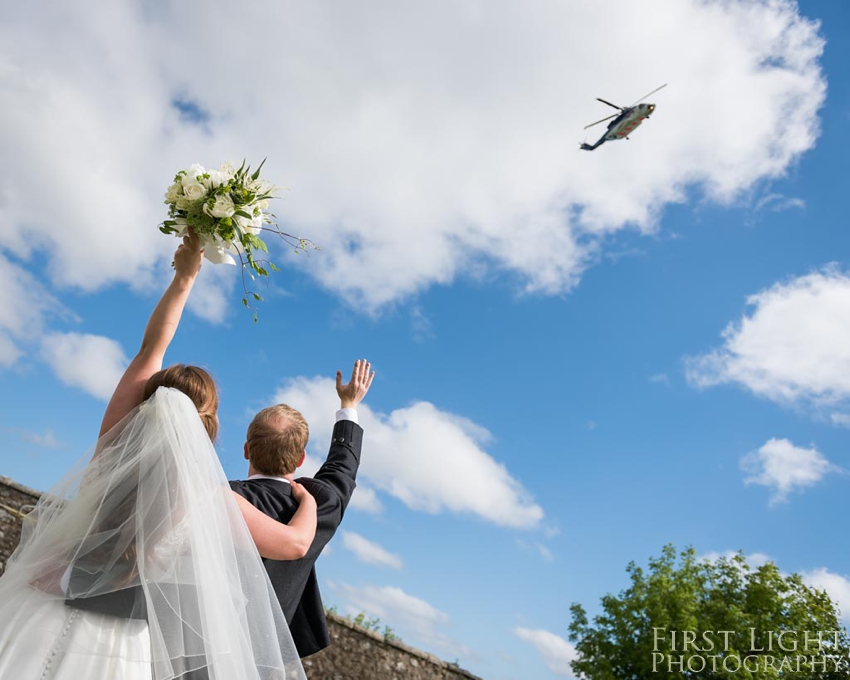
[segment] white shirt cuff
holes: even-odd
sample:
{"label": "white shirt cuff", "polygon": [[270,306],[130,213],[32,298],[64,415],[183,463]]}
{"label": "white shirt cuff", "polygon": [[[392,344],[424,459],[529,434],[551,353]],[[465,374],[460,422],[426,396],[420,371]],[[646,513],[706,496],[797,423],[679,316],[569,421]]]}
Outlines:
{"label": "white shirt cuff", "polygon": [[357,412],[356,408],[344,408],[336,411],[336,423],[345,420],[354,422],[355,424],[359,424]]}

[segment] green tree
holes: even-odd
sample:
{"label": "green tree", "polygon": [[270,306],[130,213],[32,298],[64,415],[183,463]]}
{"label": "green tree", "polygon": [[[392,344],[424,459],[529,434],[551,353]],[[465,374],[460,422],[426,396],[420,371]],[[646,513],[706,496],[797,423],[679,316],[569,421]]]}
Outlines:
{"label": "green tree", "polygon": [[675,547],[667,544],[659,558],[650,559],[647,571],[631,563],[626,567],[632,584],[617,596],[608,594],[601,599],[601,613],[590,620],[581,604],[571,606],[570,640],[576,645],[577,657],[571,666],[578,677],[593,680],[676,680],[688,678],[759,680],[786,678],[796,680],[833,680],[850,678],[848,659],[850,648],[847,631],[842,628],[837,607],[825,592],[807,587],[798,574],[783,575],[773,563],[751,569],[742,553],[713,561],[698,558],[691,547],[677,555]]}

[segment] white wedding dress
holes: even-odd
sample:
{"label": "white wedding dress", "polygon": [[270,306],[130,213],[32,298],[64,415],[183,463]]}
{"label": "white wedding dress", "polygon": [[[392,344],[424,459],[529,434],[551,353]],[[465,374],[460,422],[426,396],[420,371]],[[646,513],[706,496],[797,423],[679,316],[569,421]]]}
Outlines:
{"label": "white wedding dress", "polygon": [[0,581],[0,680],[307,680],[279,604],[210,441],[190,399],[175,389],[162,388],[98,441],[93,460],[45,495],[25,520],[21,542]]}

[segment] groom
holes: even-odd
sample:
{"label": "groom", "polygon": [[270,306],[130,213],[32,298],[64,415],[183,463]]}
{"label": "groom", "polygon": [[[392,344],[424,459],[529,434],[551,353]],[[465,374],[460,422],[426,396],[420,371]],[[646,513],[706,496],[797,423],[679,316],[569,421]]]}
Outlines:
{"label": "groom", "polygon": [[[304,657],[319,651],[331,643],[314,567],[316,560],[339,526],[354,489],[360,458],[363,431],[358,423],[356,407],[367,393],[374,377],[366,359],[355,362],[350,382],[343,385],[341,372],[337,371],[336,390],[341,401],[327,459],[314,476],[297,479],[317,501],[317,527],[315,537],[305,557],[290,561],[263,560],[289,626],[299,655]],[[298,507],[292,496],[290,484],[296,469],[304,462],[308,437],[308,426],[300,412],[283,403],[261,410],[249,425],[244,449],[245,457],[249,462],[248,477],[245,481],[230,481],[231,488],[269,516],[281,522],[288,523]]]}

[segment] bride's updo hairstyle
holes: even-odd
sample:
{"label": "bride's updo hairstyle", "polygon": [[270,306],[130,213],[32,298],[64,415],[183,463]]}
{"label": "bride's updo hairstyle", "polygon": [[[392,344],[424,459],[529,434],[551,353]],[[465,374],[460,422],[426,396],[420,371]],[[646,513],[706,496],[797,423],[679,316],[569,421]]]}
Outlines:
{"label": "bride's updo hairstyle", "polygon": [[147,400],[160,387],[168,387],[176,389],[187,395],[197,408],[200,417],[211,441],[215,441],[219,424],[217,415],[218,401],[217,389],[214,380],[208,372],[199,367],[181,364],[175,364],[154,374],[148,379],[144,390],[143,399]]}

